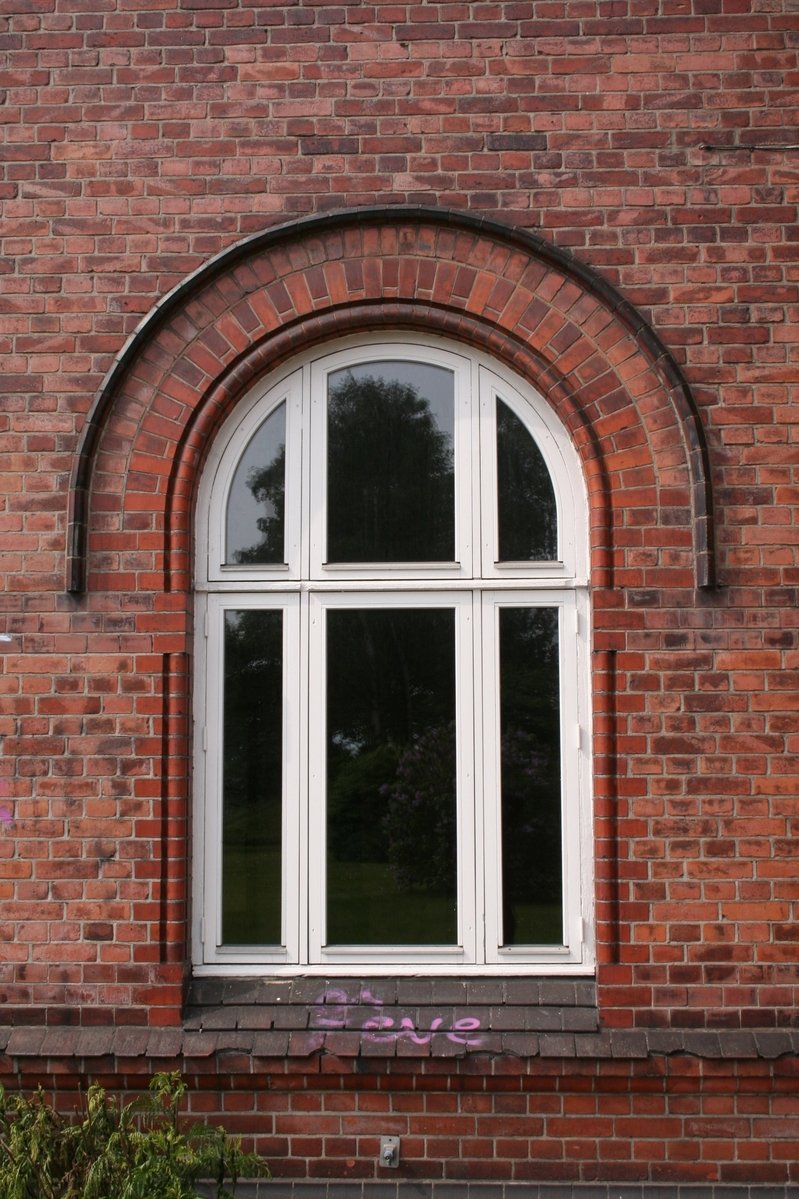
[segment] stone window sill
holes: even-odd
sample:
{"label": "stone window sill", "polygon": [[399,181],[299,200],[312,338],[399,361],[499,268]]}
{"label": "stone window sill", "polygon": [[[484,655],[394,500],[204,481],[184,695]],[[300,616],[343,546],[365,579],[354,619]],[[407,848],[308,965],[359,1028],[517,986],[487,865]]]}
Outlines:
{"label": "stone window sill", "polygon": [[544,1049],[572,1056],[574,1035],[598,1035],[598,1022],[594,980],[551,979],[349,978],[330,980],[316,978],[240,980],[200,978],[193,981],[187,999],[183,1026],[188,1044],[198,1047],[215,1039],[231,1049],[244,1046],[244,1040],[252,1039],[252,1051],[262,1056],[306,1056],[320,1051],[341,1056],[395,1057],[457,1057],[475,1053],[510,1053],[520,1056],[537,1056]]}

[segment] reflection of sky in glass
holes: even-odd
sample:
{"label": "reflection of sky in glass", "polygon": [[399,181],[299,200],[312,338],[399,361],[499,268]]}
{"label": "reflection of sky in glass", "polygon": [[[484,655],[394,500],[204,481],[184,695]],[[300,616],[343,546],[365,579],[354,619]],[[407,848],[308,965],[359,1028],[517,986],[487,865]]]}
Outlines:
{"label": "reflection of sky in glass", "polygon": [[380,379],[388,383],[394,382],[414,388],[420,397],[426,400],[437,427],[448,439],[451,447],[454,436],[454,412],[453,373],[449,369],[422,363],[390,360],[364,363],[331,373],[329,380],[330,393],[348,376],[358,380],[366,378]]}
{"label": "reflection of sky in glass", "polygon": [[237,554],[261,543],[262,533],[258,526],[258,519],[271,518],[275,515],[274,505],[270,501],[256,500],[249,485],[252,475],[265,469],[278,459],[285,444],[285,402],[268,416],[250,440],[238,463],[229,492],[227,512],[225,561],[229,563],[238,561]]}

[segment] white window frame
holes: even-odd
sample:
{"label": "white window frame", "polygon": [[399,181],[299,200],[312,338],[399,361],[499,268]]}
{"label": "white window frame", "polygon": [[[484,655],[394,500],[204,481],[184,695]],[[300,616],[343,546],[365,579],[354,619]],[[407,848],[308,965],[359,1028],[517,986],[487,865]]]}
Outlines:
{"label": "white window frame", "polygon": [[[227,498],[237,465],[251,438],[267,417],[285,401],[286,407],[286,495],[301,494],[302,446],[302,395],[303,371],[294,370],[270,387],[265,398],[261,387],[252,389],[236,411],[238,419],[232,423],[227,421],[220,440],[226,442],[224,456],[214,455],[214,505],[199,510],[202,533],[197,540],[198,587],[203,561],[206,565],[203,583],[223,582],[296,581],[302,576],[302,509],[295,503],[286,506],[286,565],[240,565],[224,564],[226,532]],[[218,495],[224,496],[223,502],[215,502]]]}
{"label": "white window frame", "polygon": [[413,610],[439,608],[455,610],[456,668],[456,724],[458,861],[470,862],[475,860],[473,749],[474,733],[466,684],[473,676],[472,598],[468,592],[435,591],[422,594],[418,592],[374,591],[366,593],[323,592],[310,594],[310,665],[315,684],[309,699],[309,932],[309,962],[332,968],[350,967],[354,964],[396,966],[412,958],[421,965],[463,965],[475,961],[475,921],[468,918],[475,908],[475,882],[473,872],[458,870],[458,934],[455,946],[375,946],[363,947],[329,946],[325,945],[324,910],[326,874],[326,813],[323,781],[326,767],[325,664],[325,615],[331,609],[396,609]]}
{"label": "white window frame", "polygon": [[[217,681],[206,689],[206,721],[203,750],[206,785],[213,794],[222,796],[223,716],[222,690],[218,683],[224,676],[223,653],[225,616],[228,611],[256,610],[280,610],[283,614],[283,795],[296,795],[307,789],[306,764],[299,750],[306,728],[306,707],[302,699],[302,673],[295,667],[301,656],[303,607],[299,593],[273,592],[268,595],[217,592],[208,595],[204,604],[203,639],[208,648],[206,679]],[[205,878],[215,881],[216,901],[204,905],[202,937],[217,947],[222,945],[221,883],[222,875],[222,803],[209,804],[196,832],[204,843],[201,851],[199,840],[196,848],[205,858]],[[284,877],[282,888],[282,948],[263,948],[258,955],[264,964],[297,966],[301,959],[303,914],[302,893],[298,887],[288,886]],[[307,815],[301,805],[284,803],[282,826],[282,862],[295,864],[300,871],[304,857],[300,847],[307,837]],[[251,951],[224,950],[224,961],[245,964],[252,959]]]}
{"label": "white window frame", "polygon": [[[353,363],[353,350],[342,350],[312,362],[310,370],[311,424],[314,431],[309,454],[310,486],[310,579],[315,580],[341,580],[386,581],[392,584],[400,578],[448,579],[473,577],[474,528],[472,496],[472,465],[474,460],[471,376],[469,359],[460,354],[416,342],[402,343],[402,360],[451,369],[454,377],[455,530],[455,559],[452,563],[348,564],[326,562],[327,424],[326,420],[327,380],[332,373]],[[358,365],[399,357],[396,343],[379,343],[364,345],[356,360]]]}
{"label": "white window frame", "polygon": [[[442,339],[398,334],[345,339],[307,353],[252,388],[223,426],[210,452],[199,487],[196,528],[195,804],[194,808],[192,953],[196,974],[456,973],[588,974],[594,969],[592,825],[590,783],[589,619],[587,498],[578,454],[552,409],[534,389],[489,357]],[[324,942],[324,716],[324,619],[330,607],[426,607],[448,606],[456,609],[459,790],[459,935],[456,947],[328,947]],[[456,382],[456,562],[332,566],[324,562],[325,496],[325,422],[323,412],[327,374],[350,363],[401,358],[452,368]],[[497,653],[497,613],[504,606],[555,606],[560,612],[560,652],[564,946],[500,947],[499,805],[491,802],[499,781]],[[225,610],[275,607],[284,610],[284,945],[266,948],[221,945],[221,892],[222,634]],[[557,506],[559,559],[551,563],[501,563],[497,561],[495,427],[497,398],[502,399],[531,431],[551,475]],[[227,495],[239,458],[261,422],[282,402],[286,402],[286,565],[225,565],[224,546]]]}
{"label": "white window frame", "polygon": [[[541,946],[537,953],[565,963],[573,960],[573,948],[584,936],[584,919],[577,904],[567,902],[570,895],[581,894],[591,882],[588,857],[582,850],[590,833],[586,811],[568,811],[568,796],[581,794],[587,781],[584,777],[583,731],[587,713],[587,696],[580,680],[588,674],[582,626],[587,616],[576,591],[518,590],[482,591],[481,598],[483,664],[482,687],[485,698],[483,738],[484,796],[500,794],[499,625],[499,614],[503,608],[522,607],[556,608],[559,622],[559,666],[562,815],[562,858],[564,905],[564,947]],[[501,811],[499,805],[484,804],[485,851],[483,856],[486,876],[485,905],[486,936],[485,941],[485,964],[508,965],[530,960],[530,947],[507,947],[500,945],[502,880],[501,875]]]}

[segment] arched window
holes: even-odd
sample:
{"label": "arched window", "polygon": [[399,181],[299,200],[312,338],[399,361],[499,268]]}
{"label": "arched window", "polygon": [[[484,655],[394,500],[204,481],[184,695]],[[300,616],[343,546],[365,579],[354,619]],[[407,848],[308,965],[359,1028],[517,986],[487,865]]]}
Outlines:
{"label": "arched window", "polygon": [[547,404],[529,386],[488,358],[446,341],[386,337],[337,342],[296,360],[251,390],[225,424],[203,473],[197,521],[197,620],[195,876],[195,964],[198,972],[362,971],[583,970],[592,965],[587,636],[587,505],[577,453]]}

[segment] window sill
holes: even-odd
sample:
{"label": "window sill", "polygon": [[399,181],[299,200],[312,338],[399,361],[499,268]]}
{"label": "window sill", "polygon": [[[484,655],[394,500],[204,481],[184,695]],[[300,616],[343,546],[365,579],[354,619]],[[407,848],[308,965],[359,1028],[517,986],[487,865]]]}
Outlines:
{"label": "window sill", "polygon": [[519,1056],[538,1056],[543,1046],[572,1057],[574,1034],[595,1034],[599,1031],[594,980],[482,978],[471,980],[444,978],[386,978],[196,979],[191,984],[182,1024],[188,1041],[214,1041],[206,1034],[219,1033],[227,1049],[237,1047],[233,1042],[248,1040],[257,1056],[306,1056],[322,1051],[344,1057],[457,1057],[475,1053],[510,1053]]}

